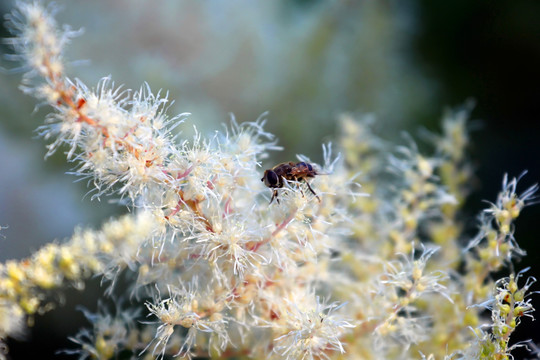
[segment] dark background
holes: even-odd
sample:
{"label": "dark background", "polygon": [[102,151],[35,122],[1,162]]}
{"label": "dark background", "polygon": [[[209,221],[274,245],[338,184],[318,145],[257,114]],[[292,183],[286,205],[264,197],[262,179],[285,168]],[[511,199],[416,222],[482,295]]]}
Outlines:
{"label": "dark background", "polygon": [[[524,169],[529,171],[521,182],[521,190],[540,181],[540,71],[538,65],[540,61],[540,3],[532,1],[457,1],[447,2],[426,0],[419,2],[420,28],[415,44],[417,58],[430,73],[439,80],[442,89],[439,101],[450,104],[455,104],[471,96],[477,101],[473,117],[482,121],[482,127],[472,134],[472,156],[475,161],[479,185],[467,203],[468,211],[477,212],[483,205],[481,199],[494,199],[500,187],[499,181],[505,172],[512,176],[518,176]],[[515,265],[517,270],[532,266],[528,274],[540,278],[539,236],[534,226],[540,223],[540,206],[536,205],[525,209],[517,221],[515,235],[518,242],[528,255]],[[540,326],[538,322],[525,319],[512,337],[512,342],[532,338],[536,343],[540,342]],[[516,359],[524,358],[525,352],[517,350],[513,352]],[[537,295],[533,295],[533,303],[540,309],[540,300]],[[540,290],[537,283],[532,290]]]}
{"label": "dark background", "polygon": [[[430,84],[426,93],[418,93],[419,97],[426,96],[429,101],[411,107],[395,128],[406,129],[414,134],[419,125],[434,130],[438,129],[442,111],[445,107],[459,106],[472,97],[477,102],[471,116],[482,124],[472,135],[471,157],[476,168],[477,183],[465,210],[472,216],[485,207],[484,199],[494,200],[500,188],[504,173],[517,177],[524,169],[529,171],[521,182],[521,190],[540,181],[540,69],[540,2],[519,0],[494,2],[458,0],[446,2],[423,0],[402,2],[380,1],[389,13],[405,11],[411,24],[406,27],[408,32],[405,40],[398,38],[397,54],[405,56],[411,70],[420,73],[418,78]],[[73,347],[65,338],[76,333],[83,316],[73,304],[82,304],[93,310],[96,305],[91,293],[100,292],[98,280],[89,283],[84,293],[66,290],[68,302],[66,306],[36,319],[36,325],[28,336],[29,342],[10,342],[10,353],[13,359],[65,357],[54,353],[60,348]],[[284,157],[300,153],[310,154],[316,160],[320,142],[336,131],[336,123],[327,119],[341,111],[379,112],[379,108],[350,96],[322,115],[323,131],[319,133],[307,133],[306,126],[291,130],[283,125],[291,122],[282,113],[294,114],[293,102],[302,102],[311,105],[306,87],[317,87],[316,83],[310,83],[299,89],[304,96],[297,96],[294,89],[284,89],[285,95],[273,103],[259,102],[252,107],[260,112],[269,109],[278,121],[269,125],[271,131],[277,134],[286,150]],[[540,223],[540,205],[525,208],[517,221],[515,235],[518,242],[529,254],[515,266],[518,270],[531,266],[530,275],[540,276],[540,257],[538,253],[538,229],[533,228]],[[299,22],[323,5],[323,1],[310,0],[280,1],[283,18],[293,17]],[[352,26],[363,9],[354,1],[348,1],[335,13],[337,21],[327,26]],[[28,129],[36,128],[36,116],[25,124],[6,121],[1,131],[15,138],[30,138]],[[511,339],[515,341],[532,337],[536,343],[540,342],[540,326],[526,318]],[[232,102],[226,110],[234,112],[240,120],[256,116],[251,109]],[[107,209],[98,217],[82,213],[74,222],[100,224],[104,214],[114,214],[116,210]],[[65,169],[60,156],[39,167],[52,167],[52,172]],[[307,77],[316,77],[317,65],[305,62]],[[34,139],[34,147],[38,158],[44,153],[41,142]],[[395,114],[381,112],[382,121],[393,122]],[[9,75],[14,85],[18,83],[20,75]],[[399,88],[397,96],[407,97],[406,89]],[[89,58],[99,64],[94,55],[105,56],[108,54],[88,54]],[[401,76],[410,76],[409,68],[404,67]],[[524,352],[514,351],[516,359],[522,358]],[[536,294],[533,301],[540,309],[540,300]],[[33,103],[33,99],[19,100],[26,105]],[[6,11],[8,5],[0,4],[0,10]],[[4,88],[3,97],[12,97]],[[395,136],[400,130],[394,130],[388,137]],[[66,233],[54,235],[60,237],[70,235]],[[308,141],[297,139],[308,136]],[[537,284],[532,290],[540,290]]]}

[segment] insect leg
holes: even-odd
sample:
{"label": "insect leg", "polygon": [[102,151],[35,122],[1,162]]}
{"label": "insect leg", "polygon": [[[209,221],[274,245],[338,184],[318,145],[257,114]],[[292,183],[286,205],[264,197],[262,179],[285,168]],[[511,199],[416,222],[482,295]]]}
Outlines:
{"label": "insect leg", "polygon": [[[302,189],[299,185],[298,183],[298,189],[300,190],[302,197],[305,197]],[[297,177],[295,176],[294,175],[293,180],[299,183],[299,181]]]}
{"label": "insect leg", "polygon": [[269,204],[271,204],[274,199],[275,198],[278,204],[280,203],[279,200],[278,195],[278,191],[279,190],[275,189],[274,188],[273,193]]}
{"label": "insect leg", "polygon": [[321,201],[320,197],[314,192],[314,191],[311,187],[308,181],[304,178],[304,182],[306,183],[308,188],[317,199],[320,203]]}

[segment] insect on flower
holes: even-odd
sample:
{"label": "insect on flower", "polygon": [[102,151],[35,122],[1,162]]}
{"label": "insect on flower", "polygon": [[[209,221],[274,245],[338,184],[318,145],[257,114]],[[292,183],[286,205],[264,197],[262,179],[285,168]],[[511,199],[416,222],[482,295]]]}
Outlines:
{"label": "insect on flower", "polygon": [[315,177],[318,174],[311,164],[304,162],[293,163],[294,162],[282,163],[277,165],[271,169],[265,170],[262,180],[265,185],[273,190],[272,199],[271,197],[270,204],[275,199],[279,204],[278,193],[278,188],[282,188],[284,184],[284,180],[298,182],[303,180],[313,195],[315,195],[319,202],[321,201],[319,197],[311,187],[307,179]]}

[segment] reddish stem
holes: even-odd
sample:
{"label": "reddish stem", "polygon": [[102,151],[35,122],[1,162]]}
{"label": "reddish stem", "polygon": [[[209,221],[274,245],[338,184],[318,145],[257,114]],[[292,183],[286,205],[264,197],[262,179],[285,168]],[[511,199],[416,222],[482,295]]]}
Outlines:
{"label": "reddish stem", "polygon": [[267,243],[274,237],[290,223],[295,216],[296,214],[297,209],[295,207],[290,213],[276,228],[271,234],[270,236],[263,240],[254,244],[248,244],[248,249],[254,252],[255,252],[262,246]]}

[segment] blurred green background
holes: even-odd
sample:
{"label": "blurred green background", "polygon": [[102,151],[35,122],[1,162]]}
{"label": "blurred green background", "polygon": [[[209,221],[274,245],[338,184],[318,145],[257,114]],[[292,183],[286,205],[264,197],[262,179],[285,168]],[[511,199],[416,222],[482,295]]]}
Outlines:
{"label": "blurred green background", "polygon": [[[415,135],[419,126],[437,131],[443,109],[461,105],[471,97],[477,102],[471,117],[478,120],[470,152],[478,180],[468,205],[469,226],[474,227],[474,215],[485,206],[481,199],[495,200],[504,172],[516,177],[526,168],[530,173],[522,180],[523,188],[540,181],[540,2],[520,0],[508,1],[414,1],[278,0],[272,1],[222,0],[209,2],[161,0],[145,1],[139,0],[59,1],[58,23],[84,28],[84,34],[73,41],[66,50],[70,75],[94,87],[102,76],[111,75],[116,84],[136,89],[146,80],[154,91],[164,88],[175,101],[169,113],[192,112],[182,131],[189,137],[194,125],[205,134],[221,128],[232,112],[238,121],[252,121],[269,110],[267,130],[276,134],[285,151],[273,154],[267,165],[295,159],[295,154],[303,154],[316,161],[321,161],[321,143],[335,138],[339,113],[376,114],[379,134],[398,143],[403,129]],[[46,109],[34,110],[35,102],[17,89],[21,75],[4,73],[0,77],[0,225],[9,225],[0,234],[0,260],[27,256],[45,242],[68,237],[77,225],[99,225],[104,219],[125,210],[107,202],[82,197],[88,190],[85,183],[74,183],[75,177],[63,174],[71,168],[61,153],[43,162],[45,142],[32,132],[42,122]],[[95,298],[88,295],[99,290],[97,280],[82,294],[69,291],[67,307],[47,314],[27,337],[32,343],[11,344],[13,358],[52,357],[58,348],[71,346],[64,338],[75,333],[83,316],[73,308],[79,302],[95,310]],[[516,239],[529,254],[516,268],[535,267],[532,272],[540,276],[537,229],[540,211],[538,206],[526,209],[517,224]],[[540,341],[540,327],[528,321],[518,328],[518,336]],[[14,2],[1,0],[0,13],[9,12]],[[3,69],[15,66],[2,59]],[[6,30],[1,27],[1,37],[7,36]]]}

